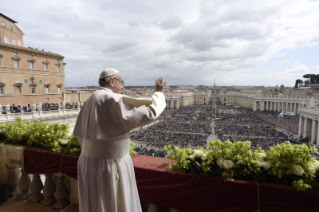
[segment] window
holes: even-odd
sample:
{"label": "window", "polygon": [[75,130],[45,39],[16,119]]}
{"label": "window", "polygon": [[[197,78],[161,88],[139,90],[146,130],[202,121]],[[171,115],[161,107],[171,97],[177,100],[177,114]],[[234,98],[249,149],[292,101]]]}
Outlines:
{"label": "window", "polygon": [[67,100],[69,103],[70,100],[70,96],[67,96]]}
{"label": "window", "polygon": [[16,88],[16,92],[17,94],[21,94],[21,86],[17,86]]}
{"label": "window", "polygon": [[59,97],[58,100],[61,101],[61,97]]}
{"label": "window", "polygon": [[13,28],[10,24],[10,30],[13,31]]}
{"label": "window", "polygon": [[46,98],[46,99],[48,103],[50,99],[48,98]]}
{"label": "window", "polygon": [[17,52],[14,52],[14,55],[17,55]]}
{"label": "window", "polygon": [[5,22],[2,22],[2,26],[5,27],[6,26]]}
{"label": "window", "polygon": [[8,37],[6,36],[4,36],[4,43],[8,43]]}
{"label": "window", "polygon": [[16,45],[16,39],[12,39],[12,44],[15,45]]}
{"label": "window", "polygon": [[30,69],[34,69],[34,62],[29,62],[29,65]]}
{"label": "window", "polygon": [[24,79],[24,85],[28,85],[28,80],[26,79]]}
{"label": "window", "polygon": [[75,96],[75,100],[78,100],[78,96]]}
{"label": "window", "polygon": [[14,68],[19,68],[19,60],[14,60]]}
{"label": "window", "polygon": [[48,71],[48,64],[44,64],[44,70],[47,71]]}
{"label": "window", "polygon": [[33,57],[33,55],[30,55],[30,59],[34,58]]}
{"label": "window", "polygon": [[57,72],[60,72],[60,66],[58,64],[57,68]]}
{"label": "window", "polygon": [[61,93],[61,87],[58,87],[58,93]]}
{"label": "window", "polygon": [[45,93],[49,93],[49,87],[46,87],[45,89]]}
{"label": "window", "polygon": [[31,86],[31,93],[35,93],[35,86]]}
{"label": "window", "polygon": [[4,94],[4,90],[3,86],[0,86],[0,94]]}

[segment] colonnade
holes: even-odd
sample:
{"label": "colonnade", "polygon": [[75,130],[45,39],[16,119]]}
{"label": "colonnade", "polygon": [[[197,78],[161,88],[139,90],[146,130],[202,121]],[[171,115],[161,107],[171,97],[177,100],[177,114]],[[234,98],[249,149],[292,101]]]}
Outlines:
{"label": "colonnade", "polygon": [[258,110],[263,111],[269,111],[288,112],[292,112],[298,115],[301,103],[299,102],[280,101],[265,101],[255,100],[254,102],[253,109],[254,111]]}
{"label": "colonnade", "polygon": [[172,109],[176,108],[174,109],[179,109],[179,100],[177,99],[170,99],[166,98],[166,108],[168,109]]}
{"label": "colonnade", "polygon": [[318,117],[314,117],[306,116],[303,114],[301,114],[299,118],[299,129],[298,136],[300,136],[304,138],[309,138],[312,145],[313,144],[319,144],[319,124]]}

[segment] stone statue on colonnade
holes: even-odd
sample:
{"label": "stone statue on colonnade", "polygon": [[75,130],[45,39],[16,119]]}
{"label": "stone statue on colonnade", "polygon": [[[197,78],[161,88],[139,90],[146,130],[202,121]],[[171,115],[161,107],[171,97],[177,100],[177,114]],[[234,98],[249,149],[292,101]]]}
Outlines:
{"label": "stone statue on colonnade", "polygon": [[42,104],[41,101],[38,105],[38,111],[42,111]]}
{"label": "stone statue on colonnade", "polygon": [[36,104],[34,102],[31,107],[32,112],[34,112],[36,109]]}

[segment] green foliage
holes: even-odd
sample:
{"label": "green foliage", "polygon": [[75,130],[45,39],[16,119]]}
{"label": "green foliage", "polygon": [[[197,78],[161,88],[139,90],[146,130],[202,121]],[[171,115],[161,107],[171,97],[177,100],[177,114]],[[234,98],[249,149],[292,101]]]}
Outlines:
{"label": "green foliage", "polygon": [[[69,153],[79,155],[81,152],[81,147],[79,143],[79,138],[68,133],[69,124],[61,124],[44,122],[38,121],[34,122],[26,121],[28,122],[23,121],[21,117],[15,117],[16,122],[10,123],[4,123],[0,125],[0,141],[5,141],[9,140],[12,144],[19,144],[26,145],[30,147],[35,147],[42,148],[56,152],[65,153]],[[131,156],[137,153],[131,149],[135,146],[132,141],[130,144],[130,154]]]}
{"label": "green foliage", "polygon": [[232,181],[235,176],[256,179],[264,181],[268,179],[273,179],[278,183],[286,183],[290,184],[298,190],[304,190],[312,188],[319,189],[319,162],[311,154],[318,154],[316,146],[310,147],[304,145],[292,145],[288,141],[277,145],[273,147],[267,152],[260,147],[254,152],[251,151],[251,141],[238,142],[222,141],[217,139],[208,143],[208,151],[202,148],[195,150],[188,148],[181,149],[178,147],[169,145],[164,147],[164,153],[170,153],[168,156],[172,161],[169,165],[169,170],[182,170],[187,173],[192,173],[198,176],[204,176],[217,175],[222,177],[225,181]]}

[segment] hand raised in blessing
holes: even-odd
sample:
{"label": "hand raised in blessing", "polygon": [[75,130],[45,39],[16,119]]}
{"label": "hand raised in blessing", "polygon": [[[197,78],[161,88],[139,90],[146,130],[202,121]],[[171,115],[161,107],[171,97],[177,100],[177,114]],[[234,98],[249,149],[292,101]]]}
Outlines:
{"label": "hand raised in blessing", "polygon": [[155,92],[163,92],[165,91],[165,87],[167,82],[166,80],[163,84],[164,79],[163,78],[163,77],[158,77],[160,78],[156,79],[155,84]]}

